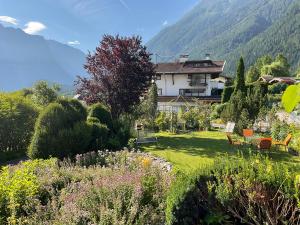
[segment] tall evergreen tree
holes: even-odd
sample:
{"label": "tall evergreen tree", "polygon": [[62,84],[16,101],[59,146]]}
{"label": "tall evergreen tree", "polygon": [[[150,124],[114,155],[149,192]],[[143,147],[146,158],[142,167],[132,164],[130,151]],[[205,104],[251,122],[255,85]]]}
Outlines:
{"label": "tall evergreen tree", "polygon": [[151,86],[148,93],[147,101],[147,111],[146,113],[149,120],[150,124],[152,127],[154,126],[157,113],[158,101],[158,92],[156,83],[154,82]]}
{"label": "tall evergreen tree", "polygon": [[243,92],[241,93],[246,93],[245,76],[245,69],[244,60],[242,56],[239,61],[235,82],[235,86],[234,93],[235,94],[239,91]]}

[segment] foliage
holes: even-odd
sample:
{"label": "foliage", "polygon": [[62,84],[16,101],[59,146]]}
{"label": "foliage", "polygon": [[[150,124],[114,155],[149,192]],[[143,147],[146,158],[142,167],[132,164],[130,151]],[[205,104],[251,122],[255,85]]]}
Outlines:
{"label": "foliage", "polygon": [[282,97],[282,103],[284,107],[287,112],[292,112],[298,105],[300,101],[300,84],[296,85],[291,85],[287,88]]}
{"label": "foliage", "polygon": [[143,109],[146,115],[146,120],[147,118],[148,123],[152,129],[155,127],[155,120],[157,115],[158,97],[158,92],[156,83],[153,83],[150,88],[144,105],[144,109]]}
{"label": "foliage", "polygon": [[284,164],[273,163],[267,158],[257,155],[253,155],[249,158],[239,157],[232,159],[224,157],[217,159],[213,166],[204,167],[193,173],[188,176],[185,175],[179,176],[175,183],[173,183],[167,201],[167,208],[166,212],[167,224],[202,224],[207,221],[209,215],[219,215],[222,224],[235,224],[241,222],[249,224],[276,224],[281,222],[286,223],[293,224],[297,221],[299,216],[298,207],[299,202],[298,177],[295,173],[293,167],[288,167]]}
{"label": "foliage", "polygon": [[166,112],[159,112],[159,113],[155,121],[156,124],[159,128],[159,130],[163,131],[167,131],[165,130],[169,129],[169,116],[168,118]]}
{"label": "foliage", "polygon": [[243,92],[244,93],[246,92],[245,79],[245,68],[244,61],[243,57],[241,57],[238,64],[236,76],[235,80],[234,93],[235,94],[239,91]]}
{"label": "foliage", "polygon": [[244,65],[243,58],[241,58],[238,67],[237,75],[235,83],[234,91],[231,95],[230,99],[228,103],[220,115],[223,121],[227,122],[230,121],[236,123],[235,129],[237,133],[242,134],[242,130],[253,125],[258,116],[261,109],[267,107],[268,105],[267,90],[267,86],[258,82],[253,83],[245,86],[244,75]]}
{"label": "foliage", "polygon": [[89,105],[90,104],[98,102],[102,102],[109,106],[112,114],[113,118],[118,118],[119,115],[123,113],[130,113],[132,110],[132,106],[137,105],[140,101],[140,97],[149,86],[154,73],[154,67],[151,61],[150,55],[147,51],[145,46],[142,45],[142,41],[140,37],[125,37],[104,35],[99,47],[97,47],[94,54],[88,54],[85,68],[91,76],[90,78],[79,77],[77,91]]}
{"label": "foliage", "polygon": [[225,103],[229,101],[233,92],[234,92],[234,87],[232,86],[228,86],[224,88],[222,95],[222,103]]}
{"label": "foliage", "polygon": [[281,94],[287,89],[288,85],[284,83],[275,83],[275,84],[268,86],[268,92],[271,94]]}
{"label": "foliage", "polygon": [[278,54],[275,60],[275,61],[268,65],[263,66],[261,70],[261,72],[262,74],[271,75],[275,77],[280,77],[289,76],[290,74],[289,69],[290,71],[290,66],[286,57],[282,54]]}
{"label": "foliage", "polygon": [[271,130],[272,138],[278,141],[283,141],[287,136],[292,131],[290,127],[287,123],[277,120],[272,124]]}
{"label": "foliage", "polygon": [[38,111],[34,105],[31,101],[23,97],[10,94],[0,94],[0,153],[6,154],[6,156],[17,153],[20,153],[24,155],[30,143],[31,138],[34,131],[34,126],[36,119],[38,115]]}
{"label": "foliage", "polygon": [[45,161],[37,160],[25,162],[17,166],[13,167],[8,166],[1,169],[0,174],[0,224],[20,224],[19,217],[26,214],[26,210],[24,206],[25,205],[31,206],[32,202],[32,198],[39,194],[41,187],[42,183],[37,179],[37,174],[46,176],[49,175],[55,176],[51,172],[53,166],[54,168],[56,161],[53,159]]}
{"label": "foliage", "polygon": [[98,104],[94,104],[89,108],[88,117],[90,117],[97,118],[101,124],[105,124],[109,129],[112,129],[113,124],[112,119],[111,113],[110,113],[109,109],[102,104],[100,103],[96,103]]}
{"label": "foliage", "polygon": [[259,79],[260,75],[260,71],[254,66],[250,66],[249,70],[247,72],[246,77],[246,81],[247,83],[251,83],[255,82]]}
{"label": "foliage", "polygon": [[86,151],[87,151],[90,141],[92,128],[85,122],[86,118],[86,109],[76,100],[61,100],[58,102],[49,104],[40,114],[35,127],[35,132],[29,148],[28,155],[32,158],[48,158],[49,156],[53,156],[61,158],[70,155],[72,155]]}
{"label": "foliage", "polygon": [[171,179],[169,175],[154,166],[150,165],[145,168],[142,162],[145,158],[139,158],[133,154],[133,161],[128,160],[122,161],[129,153],[121,152],[115,156],[108,154],[103,157],[108,161],[115,162],[106,168],[99,166],[81,167],[78,160],[82,160],[87,163],[97,155],[95,153],[90,155],[90,159],[84,156],[76,161],[77,166],[67,161],[57,163],[56,159],[46,160],[37,160],[25,162],[15,166],[6,167],[2,169],[0,179],[0,224],[6,224],[43,225],[62,224],[98,224],[105,225],[109,224],[114,225],[163,224],[165,220],[164,214],[166,195]]}
{"label": "foliage", "polygon": [[95,117],[88,117],[87,123],[90,128],[91,126],[91,131],[90,144],[88,148],[90,150],[95,150],[102,149],[107,146],[108,138],[109,134],[109,130],[107,127],[107,125],[100,123],[99,119]]}
{"label": "foliage", "polygon": [[32,88],[32,100],[37,104],[41,106],[45,106],[57,100],[58,96],[58,92],[60,91],[60,87],[58,85],[54,84],[53,86],[49,86],[47,82],[45,81],[37,81]]}

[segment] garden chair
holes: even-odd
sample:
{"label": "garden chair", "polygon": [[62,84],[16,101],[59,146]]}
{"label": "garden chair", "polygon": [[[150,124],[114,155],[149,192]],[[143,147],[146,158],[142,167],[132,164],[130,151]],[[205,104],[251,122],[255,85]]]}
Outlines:
{"label": "garden chair", "polygon": [[272,138],[260,138],[259,140],[258,138],[257,147],[258,149],[263,150],[270,150],[272,145]]}
{"label": "garden chair", "polygon": [[247,142],[251,141],[252,137],[253,139],[254,133],[253,129],[243,129],[243,136],[245,141]]}
{"label": "garden chair", "polygon": [[230,133],[226,133],[226,135],[230,145],[239,146],[243,145],[241,144],[243,143],[238,140],[234,139],[233,139]]}
{"label": "garden chair", "polygon": [[288,134],[284,141],[275,141],[272,143],[278,147],[279,146],[284,146],[286,151],[287,151],[288,146],[292,138],[292,135],[290,134]]}

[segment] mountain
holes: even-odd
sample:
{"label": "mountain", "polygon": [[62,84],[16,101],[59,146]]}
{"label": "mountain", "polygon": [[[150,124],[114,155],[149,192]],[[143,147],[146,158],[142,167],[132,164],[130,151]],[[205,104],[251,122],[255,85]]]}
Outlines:
{"label": "mountain", "polygon": [[85,59],[85,55],[82,51],[61,43],[54,41],[45,39],[41,36],[35,35],[29,35],[21,30],[7,27],[0,25],[0,91],[10,91],[31,86],[35,82],[38,80],[46,80],[50,82],[56,82],[65,85],[72,85],[77,75],[84,75],[85,73],[83,66]]}
{"label": "mountain", "polygon": [[[203,58],[206,53],[210,53],[213,59],[224,59],[227,61],[226,72],[230,74],[234,74],[237,60],[241,55],[244,56],[247,66],[253,63],[257,57],[267,54],[275,55],[279,53],[285,54],[288,58],[293,70],[300,64],[300,1],[291,0],[200,0],[197,6],[196,6],[180,20],[175,24],[164,29],[151,40],[147,44],[149,50],[155,54],[166,56],[177,56],[183,54],[190,54],[191,59]],[[167,60],[171,58],[158,56],[157,59],[161,61]]]}

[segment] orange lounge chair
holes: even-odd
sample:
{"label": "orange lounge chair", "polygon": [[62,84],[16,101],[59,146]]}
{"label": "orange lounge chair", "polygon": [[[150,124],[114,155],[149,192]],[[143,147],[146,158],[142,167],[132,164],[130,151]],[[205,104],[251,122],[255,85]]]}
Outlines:
{"label": "orange lounge chair", "polygon": [[242,145],[242,142],[238,141],[239,140],[234,140],[230,134],[231,133],[226,133],[226,135],[230,145],[235,145],[239,146]]}
{"label": "orange lounge chair", "polygon": [[272,145],[272,138],[259,138],[257,144],[258,149],[263,150],[270,150]]}
{"label": "orange lounge chair", "polygon": [[274,141],[273,144],[277,146],[284,146],[286,151],[287,151],[288,146],[292,138],[292,135],[290,134],[288,134],[284,141]]}

